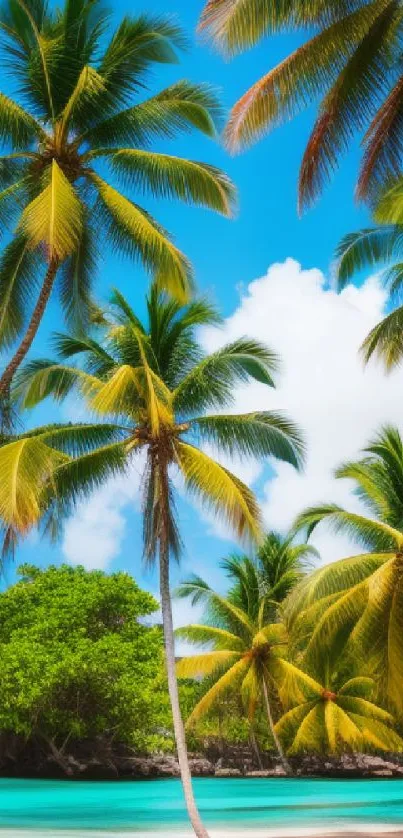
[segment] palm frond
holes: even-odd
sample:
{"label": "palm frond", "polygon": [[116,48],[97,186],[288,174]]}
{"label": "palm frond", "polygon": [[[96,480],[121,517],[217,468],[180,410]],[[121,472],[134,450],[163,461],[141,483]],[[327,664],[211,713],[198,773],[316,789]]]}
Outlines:
{"label": "palm frond", "polygon": [[259,540],[261,531],[260,514],[256,500],[253,494],[245,484],[201,451],[186,443],[178,441],[176,447],[178,462],[185,479],[188,490],[201,499],[202,503],[225,519],[240,539]]}
{"label": "palm frond", "polygon": [[401,306],[393,311],[377,324],[369,333],[362,344],[361,349],[366,364],[370,360],[373,355],[377,355],[382,361],[387,372],[389,372],[398,365],[401,361],[403,353],[403,307]]}
{"label": "palm frond", "polygon": [[231,3],[226,0],[208,0],[202,12],[199,29],[202,33],[211,37],[220,49],[231,55],[255,44],[262,36],[274,30],[288,19],[286,11],[288,4],[281,1],[273,4],[266,0],[251,0],[244,2],[237,0]]}
{"label": "palm frond", "polygon": [[227,665],[231,666],[239,660],[240,655],[237,651],[220,650],[209,652],[197,655],[182,658],[178,661],[176,670],[178,677],[182,679],[203,677],[207,675],[212,675],[217,669],[221,669]]}
{"label": "palm frond", "polygon": [[49,169],[49,181],[41,193],[28,204],[22,214],[19,226],[21,231],[27,238],[32,248],[45,245],[51,258],[62,260],[73,253],[79,244],[82,231],[83,209],[74,189],[54,159]]}
{"label": "palm frond", "polygon": [[318,524],[324,521],[337,533],[342,533],[358,540],[366,546],[375,547],[378,551],[385,551],[393,549],[403,544],[403,534],[396,529],[381,521],[376,521],[357,514],[348,512],[334,504],[330,504],[307,509],[298,516],[294,524],[294,532],[305,530],[309,537]]}
{"label": "palm frond", "polygon": [[27,111],[10,98],[4,94],[0,92],[0,143],[12,143],[14,151],[28,149],[33,140],[41,139],[45,139],[45,133],[39,122]]}
{"label": "palm frond", "polygon": [[244,651],[245,646],[241,638],[231,632],[219,627],[207,625],[190,625],[181,627],[175,630],[175,636],[179,638],[193,643],[196,645],[213,645],[215,650],[228,651]]}
{"label": "palm frond", "polygon": [[7,346],[16,340],[21,333],[38,287],[39,269],[43,264],[38,251],[30,248],[25,237],[17,234],[4,249],[0,259],[0,296],[1,300],[0,315],[0,345]]}
{"label": "palm frond", "polygon": [[346,681],[338,691],[338,696],[346,695],[350,697],[365,699],[371,698],[374,695],[375,683],[372,678],[364,676],[355,676]]}
{"label": "palm frond", "polygon": [[0,519],[5,527],[10,526],[19,532],[24,533],[37,523],[43,510],[44,487],[48,480],[53,481],[55,469],[68,458],[65,455],[51,448],[42,441],[40,437],[35,436],[23,438],[0,447],[0,465],[2,476],[0,491]]}
{"label": "palm frond", "polygon": [[55,503],[57,514],[64,517],[70,513],[74,505],[86,498],[93,491],[103,485],[107,479],[125,473],[128,465],[126,446],[123,442],[115,442],[89,452],[68,462],[64,463],[53,473],[54,487],[49,500]]}
{"label": "palm frond", "polygon": [[403,129],[403,76],[400,76],[373,119],[365,136],[365,150],[356,190],[358,198],[374,202],[386,183],[399,175],[401,169]]}
{"label": "palm frond", "polygon": [[[275,68],[265,75],[249,89],[233,107],[226,130],[226,141],[230,149],[234,151],[249,145],[275,124],[293,116],[310,101],[327,90],[335,81],[360,41],[368,32],[379,11],[372,3],[333,23],[296,50]],[[318,54],[322,58],[318,62]]]}
{"label": "palm frond", "polygon": [[304,457],[304,444],[300,433],[296,426],[282,414],[271,412],[260,412],[237,415],[222,415],[201,417],[192,421],[191,426],[196,428],[201,438],[213,443],[223,452],[228,452],[231,456],[237,454],[259,458],[272,456],[278,459],[289,463],[298,469],[302,465]]}
{"label": "palm frond", "polygon": [[329,597],[341,594],[365,579],[390,559],[390,553],[367,553],[367,554],[355,556],[334,562],[318,569],[303,579],[300,583],[291,593],[284,607],[284,616],[288,624],[292,626],[294,622],[302,612],[311,607],[317,607],[317,603]]}
{"label": "palm frond", "polygon": [[197,704],[190,715],[185,726],[190,727],[195,724],[198,720],[208,713],[221,697],[229,691],[234,690],[240,685],[250,665],[249,659],[241,658],[241,660],[237,660],[228,670],[224,675],[222,675]]}
{"label": "palm frond", "polygon": [[336,276],[338,287],[341,291],[354,275],[365,268],[374,268],[380,264],[388,262],[403,250],[403,231],[401,227],[392,225],[384,225],[348,234],[342,239],[336,250]]}
{"label": "palm frond", "polygon": [[27,363],[24,367],[19,369],[15,377],[12,394],[14,399],[24,408],[32,408],[50,395],[60,402],[75,389],[92,389],[97,383],[97,379],[78,368],[66,366],[48,359],[38,359]]}
{"label": "palm frond", "polygon": [[214,136],[216,122],[220,121],[221,111],[215,91],[209,85],[192,83],[186,80],[182,80],[171,85],[155,96],[104,120],[80,136],[77,142],[87,141],[95,148],[104,146],[108,147],[123,146],[148,147],[154,138],[173,138],[183,132],[189,132],[194,128],[209,136]]}
{"label": "palm frond", "polygon": [[96,267],[97,250],[94,233],[85,222],[80,240],[74,252],[62,265],[58,280],[58,288],[66,322],[76,335],[83,333],[89,328],[92,310],[91,290]]}
{"label": "palm frond", "polygon": [[91,173],[91,179],[97,189],[101,201],[100,216],[114,245],[133,256],[140,256],[146,267],[153,272],[158,285],[182,302],[186,301],[193,283],[191,268],[185,257],[170,241],[165,233],[147,213],[96,175]]}
{"label": "palm frond", "polygon": [[[391,40],[396,36],[396,7],[394,3],[372,4],[372,13],[373,19],[344,67],[339,73],[336,81],[321,103],[320,112],[305,150],[300,171],[299,184],[299,205],[303,208],[310,206],[322,191],[337,166],[340,156],[347,151],[351,140],[357,130],[362,129],[372,116],[372,101],[377,99],[390,65]],[[368,7],[362,11],[364,15],[368,13]]]}
{"label": "palm frond", "polygon": [[272,375],[278,368],[278,357],[261,343],[247,338],[241,338],[209,355],[193,368],[185,378],[180,382],[173,395],[173,402],[177,412],[186,414],[191,412],[202,411],[210,407],[220,407],[231,403],[235,386],[240,383],[252,379],[270,386],[274,386]]}
{"label": "palm frond", "polygon": [[216,627],[221,628],[230,626],[231,634],[237,633],[250,639],[253,634],[254,628],[249,615],[242,607],[240,607],[228,597],[223,597],[215,591],[202,579],[194,574],[190,578],[180,583],[175,592],[175,596],[182,598],[190,597],[193,606],[202,602],[207,605],[207,613],[209,625],[216,625]]}
{"label": "palm frond", "polygon": [[171,198],[175,197],[186,202],[208,207],[230,217],[234,213],[236,198],[236,190],[228,176],[219,169],[208,164],[143,150],[125,148],[107,152],[107,158],[115,174],[121,177],[125,185],[151,193],[157,197]]}

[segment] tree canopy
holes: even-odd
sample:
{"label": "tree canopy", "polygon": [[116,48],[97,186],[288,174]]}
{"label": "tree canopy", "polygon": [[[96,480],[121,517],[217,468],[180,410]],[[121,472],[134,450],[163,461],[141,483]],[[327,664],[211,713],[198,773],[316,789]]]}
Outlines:
{"label": "tree canopy", "polygon": [[51,566],[45,570],[24,564],[19,570],[20,580],[0,595],[0,651],[2,663],[2,677],[0,683],[0,729],[39,739],[50,740],[58,746],[67,738],[85,740],[99,735],[132,745],[138,750],[149,750],[164,743],[160,730],[170,727],[169,704],[163,672],[163,649],[161,628],[144,624],[144,618],[151,618],[159,605],[150,594],[141,590],[126,572],[107,575],[101,571],[86,572],[83,567]]}

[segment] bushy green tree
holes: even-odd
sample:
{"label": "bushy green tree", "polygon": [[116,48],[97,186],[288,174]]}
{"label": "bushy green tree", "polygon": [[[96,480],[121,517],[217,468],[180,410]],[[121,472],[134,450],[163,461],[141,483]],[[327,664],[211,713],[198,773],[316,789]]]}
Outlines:
{"label": "bushy green tree", "polygon": [[109,576],[100,571],[86,572],[83,567],[52,566],[45,570],[25,565],[20,568],[21,580],[0,595],[0,652],[2,663],[2,676],[0,680],[0,729],[43,741],[54,751],[60,750],[64,741],[89,738],[101,735],[106,739],[126,743],[141,751],[151,749],[160,744],[160,730],[170,724],[168,697],[163,671],[163,650],[161,629],[157,626],[148,626],[139,620],[156,612],[157,603],[149,593],[142,591],[127,573],[117,573]]}

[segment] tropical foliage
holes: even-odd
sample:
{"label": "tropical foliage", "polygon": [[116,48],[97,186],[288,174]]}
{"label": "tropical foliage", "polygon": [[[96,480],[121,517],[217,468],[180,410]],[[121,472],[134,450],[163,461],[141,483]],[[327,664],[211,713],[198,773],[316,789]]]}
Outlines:
{"label": "tropical foliage", "polygon": [[263,703],[267,714],[268,723],[280,757],[286,770],[290,771],[274,729],[272,704],[277,698],[279,679],[282,673],[289,665],[286,661],[287,637],[282,623],[267,623],[258,590],[250,576],[241,583],[243,594],[248,594],[248,607],[246,611],[236,603],[239,598],[239,575],[234,588],[225,598],[213,590],[201,579],[194,577],[183,583],[176,593],[181,597],[190,596],[193,603],[204,602],[207,607],[206,619],[199,625],[189,625],[176,631],[177,636],[200,646],[206,645],[213,648],[208,651],[181,659],[177,667],[178,676],[182,678],[210,676],[213,682],[193,709],[186,723],[191,726],[210,711],[226,695],[240,693],[247,717],[252,724],[257,708]]}
{"label": "tropical foliage", "polygon": [[336,277],[339,289],[344,288],[354,275],[365,269],[377,270],[379,275],[388,294],[388,301],[392,310],[369,333],[361,347],[366,362],[374,354],[381,358],[388,372],[401,361],[403,350],[403,309],[401,305],[403,274],[403,180],[398,178],[388,184],[378,200],[374,215],[379,225],[348,234],[341,240],[336,253]]}
{"label": "tropical foliage", "polygon": [[226,131],[227,142],[230,149],[237,150],[250,144],[275,125],[292,117],[311,103],[320,99],[319,112],[304,154],[299,178],[299,202],[301,207],[309,206],[320,193],[356,133],[364,134],[364,152],[357,187],[358,197],[371,199],[390,176],[399,174],[402,160],[402,119],[403,83],[400,64],[400,39],[403,16],[402,5],[391,0],[343,2],[297,0],[277,3],[248,0],[230,3],[226,0],[208,0],[201,17],[200,29],[211,38],[222,51],[231,56],[254,45],[264,37],[290,28],[305,33],[307,29],[313,36],[256,82],[234,105]]}
{"label": "tropical foliage", "polygon": [[[277,616],[271,601],[272,622],[268,617],[264,590],[257,582],[263,568],[246,557],[231,557],[223,563],[232,583],[226,597],[215,592],[201,578],[193,577],[182,583],[177,592],[179,596],[189,596],[194,604],[202,602],[206,605],[202,624],[177,629],[177,636],[200,647],[196,654],[181,659],[177,667],[179,678],[201,678],[202,694],[189,714],[187,725],[190,730],[225,701],[240,695],[249,723],[253,725],[255,715],[261,704],[265,706],[273,741],[287,773],[292,771],[284,753],[291,756],[304,752],[335,754],[345,751],[403,750],[403,742],[395,728],[395,720],[390,711],[374,701],[379,695],[379,677],[360,655],[363,649],[357,642],[353,652],[340,641],[329,644],[326,630],[329,625],[329,614],[320,599],[300,614],[301,602],[322,571],[294,579],[294,592],[285,599],[285,608],[277,604]],[[319,641],[315,644],[315,624],[322,616],[322,630]],[[341,618],[339,632],[343,632],[344,624]],[[286,622],[280,621],[285,612]]]}
{"label": "tropical foliage", "polygon": [[221,566],[232,582],[230,593],[231,601],[246,612],[252,620],[258,619],[259,609],[262,613],[260,619],[265,620],[276,618],[280,605],[295,586],[303,577],[314,560],[318,558],[318,552],[312,545],[304,543],[295,543],[293,534],[284,535],[271,531],[265,535],[264,539],[256,551],[256,555],[253,559],[246,555],[232,554],[222,561]]}
{"label": "tropical foliage", "polygon": [[337,532],[347,533],[364,546],[365,553],[333,563],[318,570],[304,581],[291,595],[287,608],[287,621],[291,632],[298,634],[302,624],[312,632],[305,655],[305,661],[309,664],[327,653],[333,657],[341,652],[365,658],[367,672],[375,677],[380,698],[401,716],[403,711],[403,662],[401,636],[403,605],[402,573],[403,519],[403,444],[399,432],[392,426],[383,429],[364,451],[363,459],[343,464],[336,472],[337,477],[354,481],[357,495],[368,511],[368,515],[348,511],[333,504],[326,504],[308,509],[299,516],[295,525],[297,531],[305,530],[309,536],[318,524],[325,522]]}
{"label": "tropical foliage", "polygon": [[135,194],[178,199],[230,215],[234,206],[235,190],[228,178],[214,166],[151,150],[155,143],[193,129],[213,137],[220,108],[210,87],[182,80],[147,98],[152,67],[177,62],[177,52],[184,47],[184,35],[172,21],[150,16],[126,17],[115,27],[100,0],[66,0],[62,9],[51,10],[44,0],[6,0],[0,15],[2,65],[17,81],[17,99],[0,94],[0,139],[4,152],[0,158],[0,226],[12,229],[12,237],[0,258],[0,346],[8,347],[25,335],[1,379],[0,391],[6,390],[15,371],[29,350],[58,275],[60,299],[69,327],[83,330],[88,326],[93,310],[92,287],[96,262],[107,245],[142,262],[162,287],[184,302],[192,286],[192,269],[187,259],[156,220],[134,200]]}
{"label": "tropical foliage", "polygon": [[285,712],[276,725],[276,732],[289,755],[315,751],[319,753],[335,754],[347,751],[355,752],[372,750],[399,751],[403,750],[403,741],[394,729],[395,720],[391,714],[370,700],[375,690],[375,683],[371,678],[363,676],[348,677],[344,680],[337,672],[331,672],[327,665],[326,677],[320,683],[311,676],[293,674],[294,682],[293,689],[288,679],[285,679],[282,690],[285,706],[292,704],[292,697],[295,693],[295,681],[299,687],[294,706]]}
{"label": "tropical foliage", "polygon": [[113,740],[130,745],[140,751],[167,746],[159,731],[165,727],[170,734],[171,725],[168,698],[163,671],[163,647],[160,627],[147,627],[143,620],[155,612],[158,606],[152,595],[140,590],[129,574],[119,573],[108,576],[100,571],[85,572],[83,568],[66,566],[50,567],[45,570],[25,565],[19,569],[20,581],[0,594],[0,643],[2,662],[2,677],[0,687],[0,729],[3,736],[9,732],[20,737],[20,743],[35,744],[63,768],[68,769],[65,751],[77,740],[102,738],[104,746]]}

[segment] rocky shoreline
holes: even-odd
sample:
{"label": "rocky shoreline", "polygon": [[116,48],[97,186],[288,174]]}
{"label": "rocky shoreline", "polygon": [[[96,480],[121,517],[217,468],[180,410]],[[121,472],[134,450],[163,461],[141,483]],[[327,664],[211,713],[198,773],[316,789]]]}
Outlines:
{"label": "rocky shoreline", "polygon": [[[179,776],[179,766],[175,756],[168,754],[138,755],[126,746],[107,744],[103,739],[82,742],[68,743],[61,747],[48,740],[38,740],[27,742],[18,737],[0,737],[0,777],[38,778],[115,779],[147,779]],[[248,747],[226,747],[223,753],[215,746],[207,745],[204,754],[190,754],[190,766],[194,777],[240,778],[255,778],[284,777],[286,773],[276,757],[263,752],[257,756]],[[345,754],[337,758],[323,757],[313,755],[290,758],[294,776],[303,777],[403,778],[403,755],[382,755]]]}

